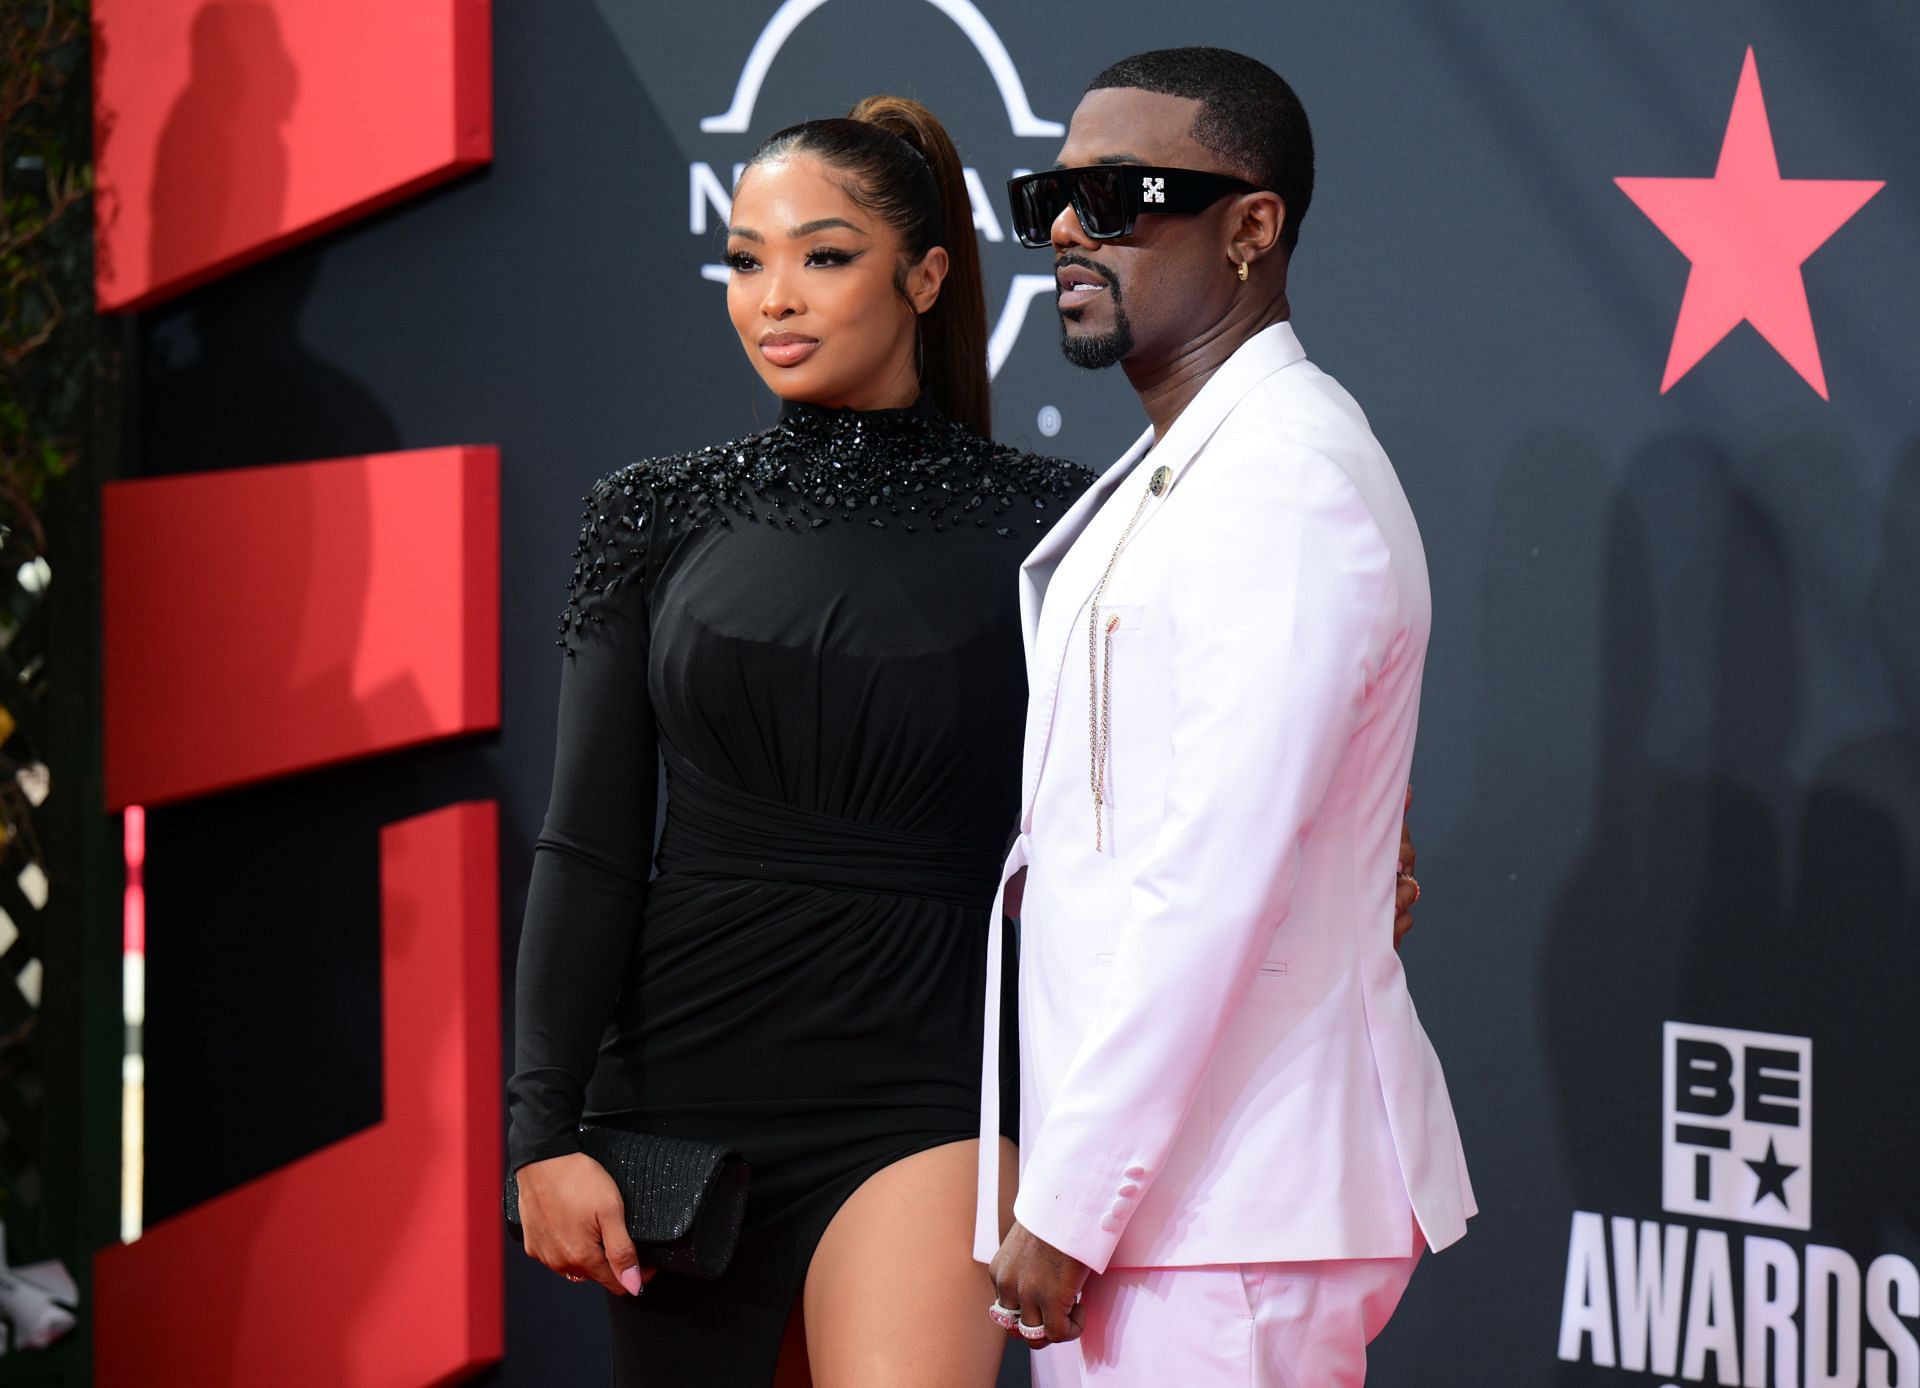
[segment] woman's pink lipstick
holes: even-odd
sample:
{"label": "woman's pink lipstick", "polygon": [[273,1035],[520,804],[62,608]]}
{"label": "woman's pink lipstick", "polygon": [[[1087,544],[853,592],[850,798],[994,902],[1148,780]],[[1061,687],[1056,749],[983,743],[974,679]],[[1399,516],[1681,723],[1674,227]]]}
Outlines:
{"label": "woman's pink lipstick", "polygon": [[796,366],[808,358],[820,345],[818,339],[799,334],[782,332],[765,335],[759,341],[758,346],[764,358],[773,364],[784,368]]}

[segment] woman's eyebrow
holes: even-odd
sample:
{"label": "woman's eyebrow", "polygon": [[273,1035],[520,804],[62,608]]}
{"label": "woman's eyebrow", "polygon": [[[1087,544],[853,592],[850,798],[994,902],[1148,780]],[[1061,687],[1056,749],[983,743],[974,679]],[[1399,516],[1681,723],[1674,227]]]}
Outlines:
{"label": "woman's eyebrow", "polygon": [[798,239],[832,228],[844,228],[860,235],[868,235],[865,229],[843,218],[837,217],[828,217],[803,224],[793,228],[788,233],[790,239]]}

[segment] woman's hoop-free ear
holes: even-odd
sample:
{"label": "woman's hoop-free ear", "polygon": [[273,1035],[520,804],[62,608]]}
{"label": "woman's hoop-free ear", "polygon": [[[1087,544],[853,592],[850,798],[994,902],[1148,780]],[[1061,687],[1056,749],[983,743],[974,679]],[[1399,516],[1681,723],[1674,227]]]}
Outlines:
{"label": "woman's hoop-free ear", "polygon": [[918,316],[929,312],[937,300],[951,263],[945,247],[935,246],[930,248],[917,264],[909,267],[905,279],[904,293],[909,304]]}

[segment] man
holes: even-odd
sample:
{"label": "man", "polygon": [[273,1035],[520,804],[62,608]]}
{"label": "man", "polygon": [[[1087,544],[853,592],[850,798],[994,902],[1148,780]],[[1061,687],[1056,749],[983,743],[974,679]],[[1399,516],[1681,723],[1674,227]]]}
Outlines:
{"label": "man", "polygon": [[[1054,249],[1065,355],[1082,366],[1122,365],[1153,426],[1043,541],[1022,570],[1030,694],[1022,820],[1006,876],[1027,870],[1020,915],[1021,1175],[1012,1228],[1000,1238],[996,1164],[982,1162],[976,1256],[993,1264],[995,1318],[1038,1345],[1036,1382],[1054,1385],[1348,1385],[1364,1381],[1366,1345],[1396,1306],[1423,1244],[1438,1250],[1460,1237],[1475,1208],[1441,1069],[1416,1017],[1393,947],[1393,873],[1431,613],[1422,544],[1394,472],[1353,399],[1307,360],[1289,323],[1288,266],[1313,187],[1310,129],[1294,92],[1262,63],[1214,48],[1140,54],[1101,73],[1076,109],[1058,168],[1011,185],[1021,239]],[[983,1082],[984,1134],[998,1132],[997,1085]],[[985,1080],[998,1073],[990,1016]]]}

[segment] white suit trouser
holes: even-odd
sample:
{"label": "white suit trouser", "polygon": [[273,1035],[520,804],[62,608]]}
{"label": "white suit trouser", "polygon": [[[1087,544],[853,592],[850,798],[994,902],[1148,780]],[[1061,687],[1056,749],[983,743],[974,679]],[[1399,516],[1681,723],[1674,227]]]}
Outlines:
{"label": "white suit trouser", "polygon": [[1084,1334],[1075,1342],[1044,1347],[1032,1355],[1034,1388],[1275,1388],[1359,1388],[1365,1381],[1367,1343],[1385,1326],[1408,1284],[1420,1253],[1398,1258],[1115,1270],[1089,1279],[1081,1312]]}

